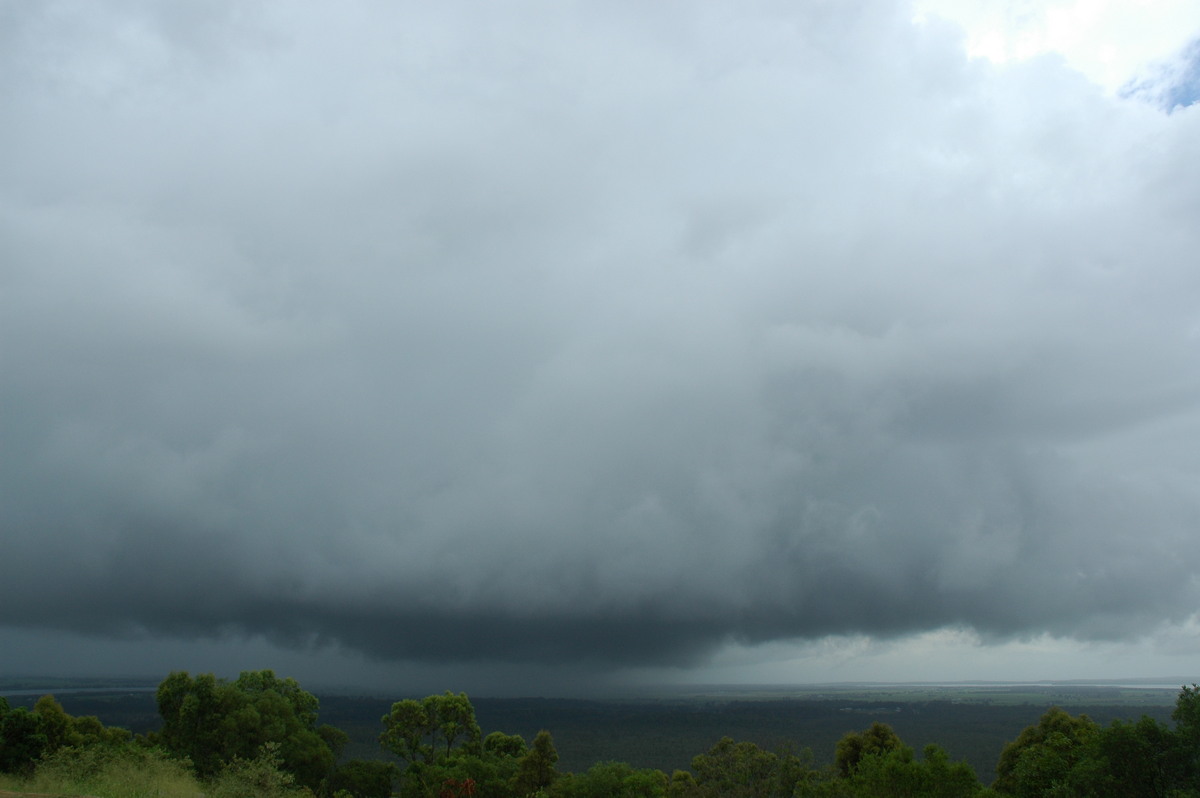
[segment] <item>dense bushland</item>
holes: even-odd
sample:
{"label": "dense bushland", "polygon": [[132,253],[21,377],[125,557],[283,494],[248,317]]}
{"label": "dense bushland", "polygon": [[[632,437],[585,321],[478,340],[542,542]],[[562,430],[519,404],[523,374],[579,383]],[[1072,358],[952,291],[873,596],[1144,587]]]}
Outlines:
{"label": "dense bushland", "polygon": [[690,769],[671,772],[614,761],[599,762],[580,772],[560,772],[552,734],[542,730],[530,740],[500,731],[483,734],[468,696],[451,692],[395,702],[381,720],[380,744],[393,761],[346,759],[342,754],[348,736],[331,725],[318,723],[319,701],[292,679],[281,679],[270,671],[246,671],[233,681],[173,672],[158,687],[156,699],[162,730],[137,736],[88,716],[71,717],[52,696],[44,696],[31,709],[11,707],[0,697],[0,789],[103,798],[174,798],[178,796],[220,798],[316,796],[323,798],[427,798],[540,796],[544,798],[860,798],[969,798],[1054,796],[1088,798],[1200,798],[1200,686],[1182,688],[1169,726],[1149,717],[1104,726],[1054,707],[999,752],[995,782],[985,788],[967,763],[952,761],[939,745],[927,745],[919,755],[886,724],[875,722],[862,731],[847,734],[837,743],[832,764],[818,768],[810,751],[784,747],[774,750],[726,736],[692,759]]}

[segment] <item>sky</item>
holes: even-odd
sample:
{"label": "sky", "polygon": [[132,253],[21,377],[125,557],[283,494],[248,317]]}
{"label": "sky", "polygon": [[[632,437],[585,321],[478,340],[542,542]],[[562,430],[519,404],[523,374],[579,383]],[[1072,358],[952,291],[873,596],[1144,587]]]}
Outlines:
{"label": "sky", "polygon": [[191,2],[0,2],[0,604],[0,675],[147,675],[270,668],[308,684],[499,695],[572,695],[660,684],[1162,678],[1200,680],[1200,268],[1200,2],[627,2]]}

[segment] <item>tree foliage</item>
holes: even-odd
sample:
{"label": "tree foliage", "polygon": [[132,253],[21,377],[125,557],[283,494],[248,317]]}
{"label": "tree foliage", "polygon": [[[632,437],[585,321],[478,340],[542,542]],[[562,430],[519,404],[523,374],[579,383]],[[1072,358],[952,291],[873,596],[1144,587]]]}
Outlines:
{"label": "tree foliage", "polygon": [[31,771],[36,761],[46,749],[48,740],[41,717],[23,707],[11,708],[6,699],[0,696],[0,772],[11,773],[22,773]]}
{"label": "tree foliage", "polygon": [[[582,774],[568,774],[556,781],[546,794],[553,798],[665,798],[670,779],[661,771],[654,769],[637,769],[624,762],[609,761],[595,764]],[[515,795],[525,796],[538,794],[517,791]]]}
{"label": "tree foliage", "polygon": [[835,751],[835,763],[841,777],[848,777],[853,774],[862,759],[866,756],[884,754],[904,747],[899,737],[889,725],[876,721],[866,730],[858,733],[852,732],[845,735],[837,744]]}
{"label": "tree foliage", "polygon": [[1058,707],[1053,707],[1044,714],[1037,724],[1026,728],[1015,740],[1003,748],[997,766],[997,778],[993,786],[997,791],[1022,798],[1037,798],[1075,795],[1078,791],[1082,771],[1075,773],[1077,766],[1087,762],[1091,747],[1100,730],[1097,724],[1085,715],[1074,717]]}
{"label": "tree foliage", "polygon": [[1200,796],[1200,686],[1182,687],[1171,718],[1176,722],[1173,730],[1146,716],[1135,722],[1116,721],[1103,729],[1083,715],[1074,718],[1059,708],[1050,709],[1036,724],[1025,729],[1019,737],[1002,750],[993,789],[998,794],[1008,796],[1085,796],[1092,798],[1184,798]]}
{"label": "tree foliage", "polygon": [[94,716],[75,717],[68,714],[52,695],[44,695],[37,701],[32,711],[23,707],[11,708],[5,698],[0,697],[0,772],[25,773],[32,771],[39,758],[51,755],[63,748],[124,743],[132,737],[127,730],[116,727],[106,727]]}
{"label": "tree foliage", "polygon": [[813,778],[797,785],[794,798],[969,798],[980,794],[982,788],[972,768],[964,762],[951,762],[945,751],[935,744],[924,747],[922,759],[917,759],[912,751],[887,724],[876,722],[866,730],[845,735],[836,746],[834,764],[822,778]]}
{"label": "tree foliage", "polygon": [[484,738],[482,746],[485,754],[518,758],[523,757],[528,751],[528,747],[524,739],[519,735],[512,735],[497,731],[493,731]]}
{"label": "tree foliage", "polygon": [[447,690],[443,695],[431,695],[421,700],[407,699],[393,703],[389,713],[383,717],[384,731],[379,738],[382,746],[408,763],[434,764],[453,755],[456,744],[462,746],[467,753],[476,753],[480,747],[481,730],[476,720],[474,709],[465,693],[455,694]]}
{"label": "tree foliage", "polygon": [[482,739],[474,708],[466,694],[447,691],[443,694],[397,701],[381,719],[384,729],[379,738],[381,746],[401,759],[400,795],[416,797],[469,795],[476,798],[507,798],[526,788],[533,792],[545,785],[546,766],[552,771],[558,757],[548,732],[539,733],[530,749],[521,736],[495,732]]}
{"label": "tree foliage", "polygon": [[924,749],[922,761],[915,759],[911,748],[903,746],[889,750],[865,754],[860,760],[851,780],[856,794],[881,798],[968,798],[977,794],[982,787],[970,766],[962,762],[952,763],[943,749],[931,744]]}
{"label": "tree foliage", "polygon": [[1188,784],[1193,794],[1200,794],[1200,685],[1182,686],[1172,717],[1176,725],[1175,734],[1176,750],[1173,764],[1176,771],[1175,780]]}
{"label": "tree foliage", "polygon": [[713,796],[730,796],[734,798],[790,798],[799,784],[805,783],[815,775],[811,767],[811,754],[807,751],[801,756],[785,750],[778,753],[765,750],[753,742],[735,742],[729,737],[724,737],[705,753],[692,758],[692,766],[695,776],[695,787],[690,789],[681,784],[674,786],[674,792],[706,798]]}
{"label": "tree foliage", "polygon": [[236,760],[251,762],[259,758],[266,745],[270,744],[282,770],[294,775],[300,785],[315,788],[332,773],[336,757],[329,743],[340,738],[327,730],[324,736],[317,726],[318,700],[291,678],[280,679],[270,670],[244,672],[233,682],[218,679],[212,674],[202,674],[193,678],[186,672],[173,672],[159,686],[155,697],[163,723],[158,740],[170,751],[189,758],[201,777],[212,777]]}
{"label": "tree foliage", "polygon": [[1088,785],[1097,796],[1117,798],[1157,798],[1168,795],[1172,785],[1181,775],[1179,765],[1178,740],[1171,730],[1154,719],[1144,716],[1135,723],[1115,721],[1097,734],[1091,754],[1092,765],[1086,770]]}
{"label": "tree foliage", "polygon": [[47,737],[45,753],[49,754],[65,746],[80,747],[98,744],[119,744],[130,740],[132,736],[128,730],[117,727],[107,727],[95,716],[72,716],[67,713],[53,695],[44,695],[36,703],[32,712],[41,718],[43,732]]}
{"label": "tree foliage", "polygon": [[521,796],[533,794],[551,785],[559,775],[556,768],[558,757],[550,732],[543,729],[535,736],[531,746],[519,759],[516,772],[511,781],[514,792]]}

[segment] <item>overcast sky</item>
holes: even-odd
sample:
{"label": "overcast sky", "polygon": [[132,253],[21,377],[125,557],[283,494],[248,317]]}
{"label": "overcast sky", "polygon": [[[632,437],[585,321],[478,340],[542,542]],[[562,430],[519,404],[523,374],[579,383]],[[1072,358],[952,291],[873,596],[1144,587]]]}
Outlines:
{"label": "overcast sky", "polygon": [[28,2],[0,1],[0,675],[273,669],[304,681],[484,693],[562,694],[636,682],[1200,677],[1200,258],[1200,3],[638,2]]}

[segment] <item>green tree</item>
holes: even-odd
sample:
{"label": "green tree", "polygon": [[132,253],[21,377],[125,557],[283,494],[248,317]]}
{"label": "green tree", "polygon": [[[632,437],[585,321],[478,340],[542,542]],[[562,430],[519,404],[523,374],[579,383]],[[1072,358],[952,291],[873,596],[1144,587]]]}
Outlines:
{"label": "green tree", "polygon": [[432,796],[449,782],[459,783],[471,778],[471,789],[475,789],[475,775],[461,775],[468,770],[491,772],[494,762],[484,762],[480,728],[477,722],[474,709],[466,694],[447,691],[440,695],[430,695],[421,700],[407,699],[394,702],[388,714],[381,718],[384,728],[379,739],[382,746],[396,755],[405,763],[402,773],[401,793],[407,796]]}
{"label": "green tree", "polygon": [[1044,714],[1036,725],[1028,727],[1002,750],[997,767],[997,778],[992,788],[999,793],[1027,798],[1049,798],[1053,796],[1073,796],[1081,792],[1083,782],[1094,781],[1094,774],[1089,772],[1094,759],[1094,744],[1099,731],[1099,726],[1086,715],[1073,717],[1059,707],[1053,707]]}
{"label": "green tree", "polygon": [[[723,737],[707,752],[692,758],[692,770],[696,776],[694,794],[701,796],[730,796],[734,798],[790,798],[798,786],[812,777],[811,756],[806,750],[804,758],[785,749],[778,753],[768,751],[751,742],[735,742],[729,737]],[[677,790],[692,789],[685,781]]]}
{"label": "green tree", "polygon": [[480,749],[481,730],[476,720],[474,709],[465,693],[455,694],[448,691],[441,695],[430,695],[422,700],[406,699],[394,703],[389,713],[381,718],[385,731],[379,736],[382,746],[410,764],[420,762],[432,764],[451,756],[457,743],[468,753],[477,753]]}
{"label": "green tree", "polygon": [[[664,772],[654,769],[636,769],[624,762],[609,761],[595,764],[583,774],[568,774],[557,780],[548,792],[555,798],[662,798],[666,797],[669,780]],[[518,792],[517,795],[535,794]]]}
{"label": "green tree", "polygon": [[52,695],[44,695],[34,704],[33,712],[40,717],[42,724],[42,730],[46,737],[45,753],[52,753],[62,747],[72,744],[73,719]]}
{"label": "green tree", "polygon": [[1077,768],[1090,793],[1104,798],[1158,798],[1168,795],[1173,781],[1173,754],[1176,738],[1170,730],[1154,719],[1144,716],[1136,723],[1115,721],[1108,727],[1100,730],[1094,739],[1088,762]]}
{"label": "green tree", "polygon": [[222,738],[220,731],[221,719],[233,708],[226,691],[213,674],[200,674],[193,679],[186,671],[173,672],[160,683],[156,692],[157,707],[163,722],[158,739],[167,750],[189,758],[200,776],[210,776],[219,771],[224,762],[232,759],[236,752],[227,753],[228,745]]}
{"label": "green tree", "polygon": [[889,725],[875,721],[869,728],[860,733],[849,732],[837,743],[835,751],[835,764],[841,777],[850,777],[864,756],[884,753],[901,749],[903,745],[899,737]]}
{"label": "green tree", "polygon": [[542,730],[535,736],[529,749],[518,761],[517,770],[511,781],[512,791],[519,796],[530,795],[551,785],[558,777],[557,768],[558,755],[550,731]]}
{"label": "green tree", "polygon": [[127,741],[132,737],[128,730],[117,727],[107,727],[95,716],[72,716],[67,713],[53,695],[44,695],[36,703],[32,712],[41,719],[42,729],[47,738],[45,753],[50,754],[65,746],[77,747],[98,744],[119,744]]}
{"label": "green tree", "polygon": [[929,798],[961,798],[977,795],[981,792],[982,786],[973,768],[964,761],[952,762],[946,752],[939,746],[931,744],[924,747],[922,766],[926,773],[927,791]]}
{"label": "green tree", "polygon": [[456,744],[461,745],[465,754],[478,754],[481,746],[481,729],[476,720],[475,711],[466,694],[461,692],[456,695],[447,690],[443,695],[430,697],[427,701],[431,702],[430,715],[436,725],[436,731],[444,746],[443,755],[449,757]]}
{"label": "green tree", "polygon": [[432,760],[434,747],[425,742],[426,738],[434,733],[428,713],[422,702],[412,699],[394,702],[388,715],[383,716],[381,720],[385,728],[380,737],[381,745],[407,763]]}
{"label": "green tree", "polygon": [[27,773],[32,771],[36,762],[46,749],[48,741],[41,717],[23,707],[11,708],[6,699],[0,696],[0,772],[11,773]]}
{"label": "green tree", "polygon": [[295,776],[299,784],[315,789],[332,774],[336,756],[330,744],[336,744],[345,737],[329,729],[322,732],[317,728],[318,700],[290,678],[280,679],[270,670],[243,672],[235,682],[219,680],[212,674],[203,674],[193,678],[186,672],[173,672],[158,687],[156,698],[163,725],[158,739],[168,750],[191,759],[199,776],[212,777],[236,759],[245,762],[257,761],[268,743],[279,758],[282,770]]}
{"label": "green tree", "polygon": [[666,794],[668,798],[696,798],[701,795],[700,788],[694,776],[690,771],[680,770],[675,770],[670,778]]}
{"label": "green tree", "polygon": [[978,794],[982,788],[973,770],[965,763],[951,763],[945,751],[936,745],[925,746],[923,762],[916,760],[910,747],[902,745],[898,748],[865,754],[859,761],[849,780],[852,794],[880,798],[969,798]]}
{"label": "green tree", "polygon": [[349,735],[344,731],[329,724],[321,724],[316,730],[318,735],[323,741],[333,755],[335,760],[340,758],[346,746],[349,742]]}
{"label": "green tree", "polygon": [[1181,795],[1200,795],[1200,685],[1194,685],[1181,687],[1172,716],[1176,726],[1174,734],[1175,743],[1172,747],[1171,763],[1174,774],[1172,780],[1185,790]]}
{"label": "green tree", "polygon": [[772,777],[777,765],[775,755],[750,742],[735,742],[731,737],[722,737],[708,752],[695,756],[692,761],[692,770],[703,795],[735,796],[739,798],[765,798],[773,793]]}
{"label": "green tree", "polygon": [[517,759],[524,756],[528,751],[528,747],[524,739],[519,735],[511,735],[497,731],[489,733],[484,739],[482,747],[485,754],[509,757]]}
{"label": "green tree", "polygon": [[[410,766],[414,777],[406,780],[406,793],[413,795],[432,794],[420,791],[434,787],[438,796],[470,795],[474,798],[510,798],[514,794],[512,784],[517,777],[521,762],[531,752],[522,737],[493,731],[479,744],[454,749],[451,755],[431,764],[418,762]],[[542,755],[557,759],[551,742],[549,754],[543,750]],[[413,784],[424,785],[414,788]]]}

